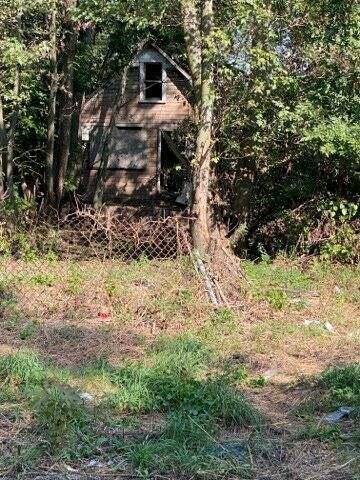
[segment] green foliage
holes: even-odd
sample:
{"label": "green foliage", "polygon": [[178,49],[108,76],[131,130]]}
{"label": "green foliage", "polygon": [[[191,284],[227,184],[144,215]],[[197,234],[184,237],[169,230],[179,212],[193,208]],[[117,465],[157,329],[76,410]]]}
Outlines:
{"label": "green foliage", "polygon": [[322,375],[319,382],[321,386],[327,390],[330,395],[330,397],[335,404],[340,406],[346,404],[354,405],[360,408],[360,364],[355,363],[348,365],[336,367],[332,367],[326,370]]}
{"label": "green foliage", "polygon": [[287,293],[281,290],[277,290],[273,289],[274,290],[269,290],[265,292],[265,297],[270,304],[274,309],[280,310],[284,308],[287,304],[288,302],[288,298]]}
{"label": "green foliage", "polygon": [[17,385],[24,388],[38,386],[44,382],[45,378],[45,370],[43,364],[35,353],[25,350],[19,350],[18,352],[0,357],[0,377],[3,382]]}
{"label": "green foliage", "polygon": [[275,264],[265,259],[258,263],[250,262],[244,262],[244,266],[247,276],[250,281],[249,291],[255,298],[267,300],[272,307],[277,310],[281,310],[288,306],[290,300],[288,290],[294,294],[309,290],[312,284],[312,281],[308,273],[295,266],[281,265],[280,261]]}
{"label": "green foliage", "polygon": [[52,286],[56,283],[56,277],[54,274],[50,273],[46,273],[40,272],[35,275],[31,278],[31,282],[35,285],[39,285],[51,287]]}
{"label": "green foliage", "polygon": [[56,386],[52,386],[42,391],[33,401],[33,407],[37,422],[37,426],[39,430],[49,444],[52,453],[59,453],[73,456],[81,444],[86,432],[88,417],[87,411],[78,395],[73,391],[64,387]]}
{"label": "green foliage", "polygon": [[75,295],[76,295],[80,293],[82,289],[84,281],[84,277],[83,273],[79,267],[75,264],[73,265],[71,265],[71,266],[68,279],[68,288],[71,293]]}
{"label": "green foliage", "polygon": [[334,442],[339,440],[341,436],[341,431],[338,425],[331,425],[315,423],[310,423],[302,428],[296,435],[298,439],[303,440],[311,440],[315,439],[324,442]]}
{"label": "green foliage", "polygon": [[[342,198],[346,201],[356,203],[359,189],[359,99],[355,79],[359,74],[359,65],[355,60],[359,53],[359,15],[357,5],[346,3],[334,14],[336,2],[324,2],[317,8],[302,0],[294,2],[270,2],[269,7],[260,2],[242,2],[231,10],[223,15],[228,21],[225,30],[241,32],[230,51],[236,67],[229,77],[221,77],[219,92],[222,99],[227,91],[226,112],[220,126],[220,161],[217,168],[220,189],[226,204],[224,210],[236,226],[245,224],[244,233],[237,245],[238,251],[256,256],[263,246],[272,255],[284,249],[288,252],[309,250],[318,252],[322,243],[329,235],[326,227],[320,232],[318,226],[320,215],[316,213],[316,207],[322,203],[323,198]],[[337,258],[348,262],[349,251]],[[358,252],[353,250],[354,261]],[[225,48],[223,55],[230,55]]]}
{"label": "green foliage", "polygon": [[174,339],[163,339],[158,342],[145,363],[141,362],[130,363],[118,369],[110,369],[107,374],[111,381],[118,387],[118,391],[108,397],[109,404],[121,411],[142,412],[155,410],[166,411],[173,409],[186,410],[188,414],[196,417],[210,415],[215,420],[229,424],[248,424],[259,422],[259,416],[245,399],[228,384],[225,377],[221,379],[213,378],[203,379],[199,377],[201,371],[206,368],[209,360],[209,352],[195,339],[182,337]]}

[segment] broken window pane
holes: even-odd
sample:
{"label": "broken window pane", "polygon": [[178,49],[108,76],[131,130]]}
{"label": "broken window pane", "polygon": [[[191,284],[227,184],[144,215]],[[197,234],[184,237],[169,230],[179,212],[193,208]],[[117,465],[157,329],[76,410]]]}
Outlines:
{"label": "broken window pane", "polygon": [[145,89],[144,96],[146,100],[162,100],[163,96],[163,92],[162,77],[163,73],[162,68],[162,63],[145,63]]}

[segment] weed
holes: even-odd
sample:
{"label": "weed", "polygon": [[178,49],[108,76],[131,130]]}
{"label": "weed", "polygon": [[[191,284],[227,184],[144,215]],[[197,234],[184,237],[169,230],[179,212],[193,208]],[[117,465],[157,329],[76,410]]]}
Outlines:
{"label": "weed", "polygon": [[8,452],[0,458],[0,470],[5,470],[11,473],[16,475],[16,478],[18,478],[16,474],[24,472],[34,467],[41,455],[41,450],[38,445],[32,445],[29,441],[29,445],[18,444],[16,445],[12,445]]}
{"label": "weed", "polygon": [[75,295],[79,294],[81,292],[83,285],[84,281],[84,277],[83,273],[77,265],[72,265],[70,269],[68,280],[68,288],[69,292]]}
{"label": "weed", "polygon": [[180,290],[179,293],[180,298],[184,301],[187,302],[191,301],[193,298],[193,293],[190,289],[186,288],[184,288]]}
{"label": "weed", "polygon": [[349,365],[337,367],[332,367],[326,370],[322,375],[320,379],[320,385],[328,391],[335,405],[340,405],[345,403],[355,405],[360,407],[360,363],[355,363]]}
{"label": "weed", "polygon": [[212,318],[213,318],[213,323],[216,324],[225,324],[233,322],[235,318],[234,313],[232,310],[226,307],[221,307],[216,310]]}
{"label": "weed", "polygon": [[21,340],[26,340],[32,338],[36,333],[38,329],[38,323],[34,321],[30,321],[32,322],[28,322],[21,330],[19,335]]}
{"label": "weed", "polygon": [[72,457],[80,447],[86,432],[88,421],[88,413],[77,394],[70,389],[64,387],[52,386],[41,392],[33,401],[33,406],[38,428],[48,443],[52,453],[59,453],[66,454]]}
{"label": "weed", "polygon": [[224,365],[223,370],[223,378],[225,378],[228,382],[232,384],[233,383],[238,384],[242,383],[247,379],[249,374],[246,365],[235,365],[229,362]]}
{"label": "weed", "polygon": [[249,384],[253,387],[257,388],[261,388],[265,386],[267,382],[266,378],[264,376],[260,375],[256,377],[254,377],[249,379]]}
{"label": "weed", "polygon": [[339,441],[341,437],[341,431],[338,425],[330,425],[315,423],[309,423],[304,427],[297,433],[296,437],[301,440],[310,440],[314,439],[319,440],[323,442],[330,442]]}
{"label": "weed", "polygon": [[192,337],[180,337],[173,339],[163,337],[156,343],[145,362],[136,362],[128,363],[120,368],[112,369],[105,365],[101,366],[103,373],[109,375],[113,383],[118,386],[118,391],[108,397],[108,402],[113,406],[123,411],[137,412],[159,410],[159,411],[184,410],[193,417],[204,416],[211,412],[212,422],[222,422],[229,425],[233,424],[242,425],[258,423],[260,417],[246,399],[229,384],[226,378],[202,378],[204,370],[211,358],[210,352],[200,343]]}
{"label": "weed", "polygon": [[272,290],[267,290],[265,293],[265,297],[266,299],[274,309],[279,310],[280,310],[287,306],[288,302],[288,296],[284,291],[276,289],[270,289]]}
{"label": "weed", "polygon": [[25,387],[29,387],[42,384],[45,378],[45,370],[43,364],[35,353],[25,350],[19,350],[17,353],[0,357],[0,378],[4,381],[13,384]]}
{"label": "weed", "polygon": [[30,282],[35,285],[39,285],[51,287],[52,286],[56,283],[56,277],[54,274],[41,272],[31,277]]}
{"label": "weed", "polygon": [[261,293],[259,289],[265,290],[270,287],[287,288],[297,290],[308,290],[313,285],[309,274],[304,272],[296,266],[292,265],[281,265],[264,261],[257,263],[247,261],[242,263],[247,276],[252,283],[257,293]]}
{"label": "weed", "polygon": [[17,244],[17,249],[22,259],[23,259],[28,262],[31,262],[37,260],[39,256],[39,253],[30,240],[30,236],[25,233],[20,232],[16,235],[15,240]]}

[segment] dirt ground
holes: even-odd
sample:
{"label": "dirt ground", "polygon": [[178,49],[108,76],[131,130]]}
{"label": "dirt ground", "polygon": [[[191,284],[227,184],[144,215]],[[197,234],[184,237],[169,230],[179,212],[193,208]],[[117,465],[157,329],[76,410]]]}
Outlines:
{"label": "dirt ground", "polygon": [[[315,262],[304,267],[297,262],[279,258],[275,263],[264,262],[258,265],[243,261],[244,278],[238,278],[238,302],[234,308],[226,307],[215,310],[208,301],[201,281],[188,259],[161,262],[144,260],[127,265],[114,262],[102,263],[3,263],[0,275],[0,351],[2,355],[28,348],[57,365],[68,368],[83,367],[103,357],[114,367],[129,359],[141,360],[154,340],[165,333],[172,336],[186,332],[196,336],[214,351],[223,365],[240,366],[247,369],[248,381],[241,387],[247,397],[266,418],[266,432],[262,441],[269,445],[268,453],[250,453],[251,478],[258,480],[290,479],[295,480],[360,480],[360,451],[358,446],[347,440],[347,433],[356,428],[357,418],[347,418],[341,424],[341,442],[331,438],[299,434],[303,429],[322,424],[323,413],[299,414],[302,408],[315,400],[314,378],[330,366],[360,362],[360,271],[357,267],[328,266]],[[50,458],[34,470],[22,469],[18,472],[4,469],[2,478],[133,478],[140,474],[120,457],[109,465],[98,467],[87,460],[53,462]],[[0,418],[1,442],[13,433],[14,423],[8,424],[3,414]],[[86,383],[87,390],[95,394],[103,387]],[[245,436],[250,434],[235,430],[226,434]],[[154,412],[150,419],[151,426],[159,421]],[[149,474],[151,478],[164,478],[164,475]],[[149,420],[144,415],[142,429]],[[238,478],[224,474],[224,478]],[[176,478],[170,474],[165,478]]]}

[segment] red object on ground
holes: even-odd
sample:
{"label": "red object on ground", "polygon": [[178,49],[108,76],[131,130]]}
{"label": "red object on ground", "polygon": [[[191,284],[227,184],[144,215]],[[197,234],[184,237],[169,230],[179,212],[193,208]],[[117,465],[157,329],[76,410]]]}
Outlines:
{"label": "red object on ground", "polygon": [[103,309],[99,311],[98,316],[99,317],[103,319],[106,319],[110,317],[111,315],[110,311],[106,309]]}

